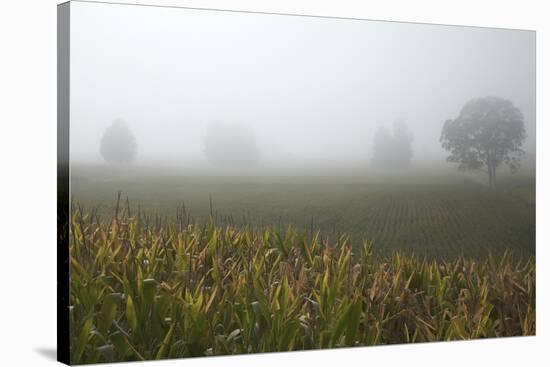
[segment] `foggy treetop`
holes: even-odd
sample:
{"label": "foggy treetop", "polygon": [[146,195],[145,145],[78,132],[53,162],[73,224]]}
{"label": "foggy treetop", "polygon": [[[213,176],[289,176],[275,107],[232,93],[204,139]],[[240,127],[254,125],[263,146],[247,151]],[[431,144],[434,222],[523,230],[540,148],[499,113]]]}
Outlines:
{"label": "foggy treetop", "polygon": [[447,119],[456,118],[465,102],[476,97],[497,96],[510,100],[524,114],[527,137],[523,150],[534,152],[535,130],[535,32],[525,31],[272,15],[143,7],[78,2],[71,5],[71,157],[78,161],[101,161],[99,146],[105,129],[117,118],[123,119],[134,134],[139,150],[138,161],[156,160],[179,161],[184,165],[205,163],[204,138],[212,123],[220,122],[245,126],[253,132],[261,153],[261,164],[331,163],[368,161],[372,153],[373,136],[379,127],[391,128],[396,119],[403,119],[414,136],[413,148],[415,161],[444,160],[445,154],[439,142],[442,126]]}

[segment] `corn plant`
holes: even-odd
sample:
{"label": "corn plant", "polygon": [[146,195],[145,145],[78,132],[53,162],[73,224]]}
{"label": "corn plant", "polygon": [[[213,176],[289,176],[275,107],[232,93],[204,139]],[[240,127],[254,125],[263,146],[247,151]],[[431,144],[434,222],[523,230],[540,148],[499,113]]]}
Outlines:
{"label": "corn plant", "polygon": [[74,364],[330,348],[433,341],[459,340],[535,334],[535,261],[531,258],[514,259],[510,254],[476,260],[462,257],[440,261],[397,252],[387,256],[374,256],[367,243],[352,245],[345,235],[331,241],[318,233],[304,233],[291,226],[284,229],[274,227],[254,228],[229,224],[217,225],[214,217],[202,224],[180,219],[173,221],[153,220],[118,204],[111,220],[102,220],[93,211],[73,210],[70,225],[71,307],[71,357]]}

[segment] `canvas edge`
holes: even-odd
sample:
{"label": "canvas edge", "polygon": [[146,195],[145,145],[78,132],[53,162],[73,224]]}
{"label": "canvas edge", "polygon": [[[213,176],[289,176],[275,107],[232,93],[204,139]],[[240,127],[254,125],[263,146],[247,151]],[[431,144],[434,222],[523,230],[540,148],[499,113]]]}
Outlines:
{"label": "canvas edge", "polygon": [[70,90],[70,1],[57,5],[57,361],[70,365],[69,291],[70,287],[69,258],[69,233],[68,228],[70,215],[69,160]]}

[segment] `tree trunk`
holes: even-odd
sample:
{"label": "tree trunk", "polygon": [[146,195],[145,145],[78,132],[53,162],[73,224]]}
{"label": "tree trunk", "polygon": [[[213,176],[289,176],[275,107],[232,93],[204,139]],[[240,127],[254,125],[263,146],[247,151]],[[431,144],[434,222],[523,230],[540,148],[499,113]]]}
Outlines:
{"label": "tree trunk", "polygon": [[496,166],[491,165],[493,164],[488,164],[487,167],[487,171],[489,174],[489,187],[493,188],[492,189],[496,188],[497,183],[497,179]]}
{"label": "tree trunk", "polygon": [[488,164],[487,166],[488,170],[489,181],[489,185],[491,188],[495,188],[496,186],[496,167],[492,165]]}

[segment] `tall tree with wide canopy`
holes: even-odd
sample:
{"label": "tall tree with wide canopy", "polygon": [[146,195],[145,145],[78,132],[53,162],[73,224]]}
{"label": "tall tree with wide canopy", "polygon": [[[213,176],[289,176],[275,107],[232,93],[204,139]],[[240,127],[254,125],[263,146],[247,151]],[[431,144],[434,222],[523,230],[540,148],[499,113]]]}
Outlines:
{"label": "tall tree with wide canopy", "polygon": [[514,106],[511,101],[498,97],[486,97],[473,99],[467,102],[461,110],[459,116],[455,119],[449,119],[444,124],[440,140],[442,147],[451,153],[447,158],[447,162],[459,163],[459,170],[483,170],[487,172],[490,186],[495,188],[496,182],[496,168],[503,164],[507,165],[513,172],[519,168],[521,157],[524,153],[521,146],[526,136],[523,116],[520,110]]}

